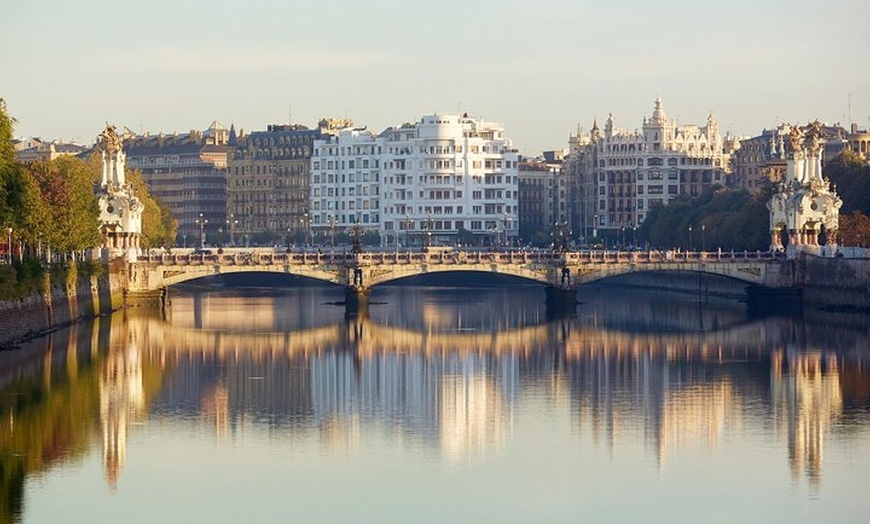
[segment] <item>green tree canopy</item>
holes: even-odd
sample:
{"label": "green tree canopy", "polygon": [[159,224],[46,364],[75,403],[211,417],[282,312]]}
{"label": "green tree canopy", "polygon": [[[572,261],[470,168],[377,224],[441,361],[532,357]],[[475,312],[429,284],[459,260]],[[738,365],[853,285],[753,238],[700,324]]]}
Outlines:
{"label": "green tree canopy", "polygon": [[850,150],[845,150],[825,164],[824,174],[836,188],[837,193],[843,201],[841,213],[849,214],[855,211],[859,211],[865,214],[870,214],[870,166],[856,153]]}
{"label": "green tree canopy", "polygon": [[98,219],[99,213],[98,202],[93,190],[93,181],[98,170],[93,161],[85,161],[71,156],[65,156],[49,161],[39,161],[28,164],[25,168],[39,188],[44,206],[29,211],[41,213],[42,217],[31,217],[31,221],[39,223],[39,231],[43,240],[47,242],[54,250],[73,251],[97,246],[101,244]]}
{"label": "green tree canopy", "polygon": [[0,97],[0,226],[11,227],[16,229],[20,227],[24,209],[26,185],[20,165],[15,162],[15,151],[13,143],[13,131],[15,119],[7,114],[5,101]]}
{"label": "green tree canopy", "polygon": [[729,189],[716,185],[693,199],[685,194],[673,199],[665,206],[660,205],[652,208],[638,231],[638,238],[649,243],[651,247],[663,249],[673,247],[699,249],[748,250],[767,249],[769,245],[769,213],[766,204],[769,199],[769,192],[762,192],[754,195],[744,190]]}
{"label": "green tree canopy", "polygon": [[169,207],[151,195],[147,184],[145,183],[140,171],[136,170],[127,170],[126,175],[127,181],[133,188],[134,193],[144,205],[144,209],[142,217],[142,231],[141,244],[142,248],[168,247],[173,246],[176,236],[177,225]]}

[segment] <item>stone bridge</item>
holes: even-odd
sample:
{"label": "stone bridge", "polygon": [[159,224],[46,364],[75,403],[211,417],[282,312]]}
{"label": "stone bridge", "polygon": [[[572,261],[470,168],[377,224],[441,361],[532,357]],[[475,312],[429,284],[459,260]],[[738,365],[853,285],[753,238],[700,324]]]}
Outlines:
{"label": "stone bridge", "polygon": [[297,275],[344,286],[349,299],[365,297],[372,286],[407,277],[442,272],[479,272],[513,276],[545,284],[551,292],[563,292],[571,297],[578,286],[600,279],[633,272],[652,271],[700,272],[733,278],[751,284],[774,288],[792,286],[794,277],[784,265],[784,259],[781,255],[765,252],[598,251],[553,252],[541,251],[389,251],[349,253],[296,252],[292,253],[228,251],[220,254],[174,254],[146,255],[129,264],[128,293],[151,295],[175,284],[198,278],[232,273],[261,272]]}

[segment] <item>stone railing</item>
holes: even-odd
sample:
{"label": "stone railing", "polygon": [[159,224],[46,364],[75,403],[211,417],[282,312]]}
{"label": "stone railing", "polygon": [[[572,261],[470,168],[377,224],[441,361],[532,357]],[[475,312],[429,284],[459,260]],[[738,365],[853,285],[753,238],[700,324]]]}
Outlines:
{"label": "stone railing", "polygon": [[560,266],[566,264],[662,263],[711,262],[739,262],[782,259],[784,255],[780,253],[756,251],[679,251],[675,250],[661,251],[609,251],[599,250],[564,252],[512,250],[508,251],[441,251],[428,253],[415,251],[383,251],[358,253],[340,252],[309,252],[285,253],[263,252],[241,252],[210,254],[199,253],[177,254],[160,253],[156,254],[149,253],[139,258],[139,263],[162,265],[222,265],[231,266],[270,265],[357,266],[392,264],[534,264]]}

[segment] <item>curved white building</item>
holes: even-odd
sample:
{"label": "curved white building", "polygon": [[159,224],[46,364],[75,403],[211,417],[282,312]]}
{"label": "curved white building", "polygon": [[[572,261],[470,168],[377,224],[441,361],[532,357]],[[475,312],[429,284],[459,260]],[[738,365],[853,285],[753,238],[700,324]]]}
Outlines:
{"label": "curved white building", "polygon": [[435,114],[424,116],[419,122],[385,130],[379,138],[383,146],[382,164],[383,184],[381,235],[387,244],[420,245],[428,241],[434,245],[443,244],[454,245],[458,243],[489,244],[513,242],[518,232],[518,154],[505,136],[503,125],[457,114]]}
{"label": "curved white building", "polygon": [[388,129],[376,136],[366,129],[345,129],[329,139],[315,141],[313,145],[311,191],[311,229],[321,240],[358,224],[366,231],[378,231],[384,245],[454,245],[459,243],[490,244],[513,242],[518,232],[518,154],[505,136],[502,125],[457,114],[426,115],[418,122]]}

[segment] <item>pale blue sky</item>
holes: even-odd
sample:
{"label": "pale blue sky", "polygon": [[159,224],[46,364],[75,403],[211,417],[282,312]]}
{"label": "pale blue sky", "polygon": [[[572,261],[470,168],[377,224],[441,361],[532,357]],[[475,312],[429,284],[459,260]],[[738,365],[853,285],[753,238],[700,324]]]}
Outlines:
{"label": "pale blue sky", "polygon": [[0,95],[19,122],[15,134],[90,143],[107,121],[138,131],[167,132],[204,129],[212,120],[253,131],[287,121],[291,105],[293,121],[312,126],[322,117],[347,117],[376,131],[436,111],[461,111],[504,123],[516,147],[528,155],[565,146],[569,134],[612,112],[619,127],[638,128],[660,94],[668,114],[683,123],[703,123],[710,109],[734,134],[755,134],[781,122],[803,122],[817,118],[830,123],[847,123],[850,96],[852,120],[867,128],[870,115],[870,0],[733,0],[726,2],[675,0],[447,0],[423,2],[408,0],[146,0],[15,0],[3,7],[0,19]]}

